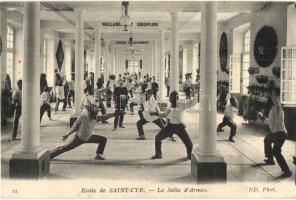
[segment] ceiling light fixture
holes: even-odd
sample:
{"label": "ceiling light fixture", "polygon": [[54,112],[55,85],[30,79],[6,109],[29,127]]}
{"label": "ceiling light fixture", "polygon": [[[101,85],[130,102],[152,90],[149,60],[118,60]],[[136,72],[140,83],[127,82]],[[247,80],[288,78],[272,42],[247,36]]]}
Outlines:
{"label": "ceiling light fixture", "polygon": [[120,19],[120,21],[119,21],[121,26],[124,26],[124,31],[128,31],[127,27],[132,25],[132,23],[129,15],[128,14],[128,10],[129,2],[127,1],[123,1],[122,4],[122,15]]}

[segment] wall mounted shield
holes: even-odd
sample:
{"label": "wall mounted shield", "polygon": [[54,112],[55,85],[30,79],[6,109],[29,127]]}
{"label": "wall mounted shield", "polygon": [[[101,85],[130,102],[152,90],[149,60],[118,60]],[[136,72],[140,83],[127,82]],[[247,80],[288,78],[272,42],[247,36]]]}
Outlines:
{"label": "wall mounted shield", "polygon": [[220,47],[219,52],[220,66],[222,71],[228,73],[229,73],[228,69],[227,68],[228,50],[228,46],[227,37],[225,32],[223,32],[220,39]]}
{"label": "wall mounted shield", "polygon": [[264,67],[265,68],[271,65],[277,53],[277,46],[278,42],[277,37],[275,30],[271,27],[267,26],[263,26],[259,31],[256,36],[254,47],[254,56],[257,63],[260,67]]}

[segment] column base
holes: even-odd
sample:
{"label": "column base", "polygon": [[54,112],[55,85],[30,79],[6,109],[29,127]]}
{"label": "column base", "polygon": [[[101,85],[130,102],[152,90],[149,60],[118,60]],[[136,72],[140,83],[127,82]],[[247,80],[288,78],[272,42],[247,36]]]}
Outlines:
{"label": "column base", "polygon": [[191,173],[198,183],[203,183],[208,182],[206,183],[213,182],[226,182],[227,178],[227,165],[222,156],[218,154],[219,155],[213,156],[204,156],[197,152],[197,150],[194,150],[192,154],[191,165]]}
{"label": "column base", "polygon": [[44,149],[44,150],[37,154],[31,155],[28,153],[23,154],[19,153],[13,155],[9,162],[9,176],[10,178],[29,179],[38,179],[48,174],[49,174],[50,162],[50,152]]}
{"label": "column base", "polygon": [[72,126],[79,117],[81,115],[76,114],[72,114],[74,115],[71,115],[70,120],[70,129]]}

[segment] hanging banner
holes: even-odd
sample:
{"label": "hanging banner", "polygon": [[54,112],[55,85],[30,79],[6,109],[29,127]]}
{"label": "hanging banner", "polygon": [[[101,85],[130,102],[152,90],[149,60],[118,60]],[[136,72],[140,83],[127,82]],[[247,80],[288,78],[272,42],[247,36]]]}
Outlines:
{"label": "hanging banner", "polygon": [[59,42],[56,54],[56,58],[59,70],[61,70],[64,58],[64,53],[63,49],[62,42],[60,39]]}

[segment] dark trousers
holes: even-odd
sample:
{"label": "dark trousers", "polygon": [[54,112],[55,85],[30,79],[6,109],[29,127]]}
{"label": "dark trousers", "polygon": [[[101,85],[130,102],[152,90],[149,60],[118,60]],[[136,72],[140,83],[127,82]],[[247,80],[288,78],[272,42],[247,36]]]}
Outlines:
{"label": "dark trousers", "polygon": [[186,99],[190,99],[191,97],[191,88],[189,87],[185,88],[184,90],[186,97]]}
{"label": "dark trousers", "polygon": [[84,141],[80,139],[76,134],[75,137],[67,144],[63,146],[57,148],[51,153],[50,158],[53,158],[61,154],[71,150],[83,144],[88,143],[98,143],[99,145],[97,149],[96,154],[103,154],[107,142],[107,138],[104,137],[99,135],[92,135],[88,141]]}
{"label": "dark trousers", "polygon": [[100,112],[101,110],[102,115],[106,114],[106,109],[102,101],[100,101],[99,106]]}
{"label": "dark trousers", "polygon": [[70,90],[67,98],[69,107],[71,107],[71,97],[73,97],[73,105],[75,101],[75,92],[72,90]]}
{"label": "dark trousers", "polygon": [[123,122],[124,118],[125,110],[125,106],[124,104],[121,106],[116,106],[115,109],[115,113],[114,124],[114,128],[117,128],[119,123],[119,127],[122,127]]}
{"label": "dark trousers", "polygon": [[12,138],[16,138],[17,134],[18,124],[19,126],[19,120],[21,116],[22,108],[22,106],[21,105],[17,105],[15,109],[14,118],[13,127]]}
{"label": "dark trousers", "polygon": [[[286,161],[281,152],[281,149],[284,143],[286,138],[286,134],[282,132],[275,132],[277,133],[272,133],[268,135],[264,138],[264,147],[265,157],[271,160],[273,160],[273,156],[275,157],[279,165],[283,172],[289,172],[290,170],[288,166]],[[273,143],[273,148],[272,146]]]}
{"label": "dark trousers", "polygon": [[112,99],[112,94],[113,94],[111,90],[107,90],[106,93],[106,104],[109,109],[111,107]]}
{"label": "dark trousers", "polygon": [[140,109],[138,110],[138,114],[141,120],[141,118],[144,118],[143,111],[144,113],[144,108],[143,104],[140,104]]}
{"label": "dark trousers", "polygon": [[138,105],[139,104],[135,102],[131,102],[130,104],[130,108],[131,112],[134,112],[134,106]]}
{"label": "dark trousers", "polygon": [[65,110],[67,105],[67,101],[65,97],[65,99],[61,99],[57,98],[56,106],[55,107],[55,111],[58,111],[59,103],[62,102],[63,102],[63,110]]}
{"label": "dark trousers", "polygon": [[[101,110],[102,115],[105,115],[106,113],[106,109],[102,101],[100,101],[99,106],[100,112]],[[106,120],[104,120],[101,122],[106,122]]]}
{"label": "dark trousers", "polygon": [[169,97],[170,91],[170,86],[167,86],[167,97]]}
{"label": "dark trousers", "polygon": [[130,90],[128,91],[131,97],[132,99],[133,97],[133,92],[134,91]]}
{"label": "dark trousers", "polygon": [[[144,136],[144,131],[143,127],[146,123],[150,123],[143,118],[139,118],[141,119],[137,122],[137,129],[140,136]],[[153,123],[162,129],[166,126],[165,125],[164,121],[160,118],[159,118],[156,120],[152,121]]]}
{"label": "dark trousers", "polygon": [[154,95],[155,100],[157,100],[157,91],[152,91],[153,97]]}
{"label": "dark trousers", "polygon": [[47,111],[48,118],[51,118],[51,108],[49,104],[48,103],[44,103],[40,108],[40,123],[41,121],[43,116],[46,111]]}
{"label": "dark trousers", "polygon": [[166,127],[159,132],[155,137],[155,147],[156,155],[161,156],[162,154],[161,147],[162,143],[162,139],[163,140],[169,137],[170,137],[174,134],[179,135],[177,136],[181,139],[185,146],[187,151],[187,155],[190,155],[193,147],[192,142],[185,128],[185,125],[183,124],[173,124],[169,123]]}
{"label": "dark trousers", "polygon": [[225,116],[224,117],[222,123],[219,124],[217,130],[221,130],[223,127],[228,126],[231,128],[230,133],[229,139],[230,138],[231,138],[235,136],[236,135],[236,131],[237,127],[234,121],[231,119]]}

